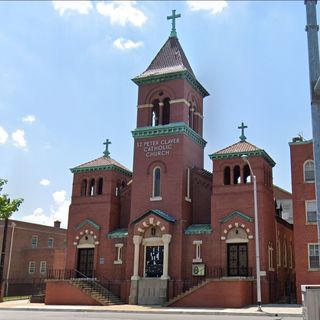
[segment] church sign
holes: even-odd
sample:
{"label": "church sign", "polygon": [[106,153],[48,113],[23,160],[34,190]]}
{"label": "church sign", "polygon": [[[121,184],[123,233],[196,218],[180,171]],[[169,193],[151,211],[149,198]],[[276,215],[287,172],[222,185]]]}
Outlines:
{"label": "church sign", "polygon": [[163,138],[165,139],[158,140],[154,140],[141,142],[137,142],[137,147],[138,149],[142,149],[144,153],[146,158],[161,156],[166,156],[170,155],[170,151],[172,150],[174,145],[180,143],[180,139],[178,138]]}

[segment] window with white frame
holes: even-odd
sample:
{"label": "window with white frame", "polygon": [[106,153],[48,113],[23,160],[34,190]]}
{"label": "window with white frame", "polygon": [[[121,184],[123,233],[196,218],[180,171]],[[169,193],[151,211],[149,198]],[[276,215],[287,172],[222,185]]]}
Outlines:
{"label": "window with white frame", "polygon": [[53,238],[49,238],[48,241],[48,246],[49,248],[53,248],[54,240]]}
{"label": "window with white frame", "polygon": [[308,253],[309,269],[318,269],[320,268],[319,257],[319,245],[317,244],[308,244]]}
{"label": "window with white frame", "polygon": [[271,243],[270,243],[268,247],[268,253],[269,269],[270,271],[274,271],[273,255],[274,248],[273,247]]}
{"label": "window with white frame", "polygon": [[314,182],[315,180],[314,163],[314,161],[312,160],[307,160],[304,164],[304,181],[307,182]]}
{"label": "window with white frame", "polygon": [[122,253],[123,249],[123,244],[121,243],[117,243],[116,245],[115,243],[116,253],[116,261],[115,259],[114,264],[122,264],[123,262],[122,258],[123,252]]}
{"label": "window with white frame", "polygon": [[280,267],[281,265],[281,249],[280,242],[281,241],[277,240],[277,266]]}
{"label": "window with white frame", "polygon": [[187,168],[186,171],[186,193],[185,200],[191,202],[190,191],[190,168]]}
{"label": "window with white frame", "polygon": [[284,241],[283,246],[283,267],[287,267],[287,246],[286,241]]}
{"label": "window with white frame", "polygon": [[47,262],[45,261],[40,261],[40,272],[41,274],[45,274],[46,272],[47,266]]}
{"label": "window with white frame", "polygon": [[38,244],[38,236],[36,235],[32,235],[31,243],[31,247],[33,248],[37,248]]}
{"label": "window with white frame", "polygon": [[36,265],[35,261],[30,261],[29,263],[28,270],[29,274],[33,274],[35,273]]}
{"label": "window with white frame", "polygon": [[306,219],[307,223],[316,223],[317,221],[317,204],[315,200],[307,200],[306,202],[305,200],[306,214]]}
{"label": "window with white frame", "polygon": [[155,167],[153,170],[153,179],[152,192],[152,196],[151,200],[161,200],[161,171],[160,167]]}
{"label": "window with white frame", "polygon": [[195,259],[193,259],[193,262],[197,263],[202,262],[201,254],[201,250],[202,240],[195,240],[196,241],[193,241],[194,246],[195,244],[195,251],[196,249],[195,255]]}

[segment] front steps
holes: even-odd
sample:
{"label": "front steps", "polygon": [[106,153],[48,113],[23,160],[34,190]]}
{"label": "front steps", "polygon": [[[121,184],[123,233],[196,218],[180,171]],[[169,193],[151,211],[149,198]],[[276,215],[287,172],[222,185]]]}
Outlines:
{"label": "front steps", "polygon": [[94,280],[82,279],[72,279],[71,281],[70,279],[70,284],[79,289],[84,293],[89,296],[102,305],[119,305],[124,303],[115,295],[110,291],[101,285],[98,281]]}

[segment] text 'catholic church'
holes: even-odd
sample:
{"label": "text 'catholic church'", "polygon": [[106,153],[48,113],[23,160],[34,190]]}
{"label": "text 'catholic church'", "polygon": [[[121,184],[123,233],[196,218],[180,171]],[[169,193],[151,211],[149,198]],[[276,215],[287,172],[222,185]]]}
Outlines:
{"label": "text 'catholic church'", "polygon": [[[107,140],[104,156],[71,169],[74,176],[67,237],[67,253],[66,270],[59,271],[52,270],[47,283],[46,304],[103,304],[124,302],[132,304],[153,305],[167,305],[179,307],[239,307],[256,302],[256,255],[255,238],[259,235],[262,303],[293,300],[295,291],[293,248],[293,227],[276,213],[272,169],[275,163],[265,151],[248,142],[244,134],[245,127],[242,122],[240,141],[210,155],[213,166],[213,172],[204,171],[204,150],[206,142],[203,138],[203,99],[209,94],[197,79],[176,36],[175,19],[179,16],[173,10],[171,34],[147,69],[133,80],[138,86],[137,128],[132,131],[134,142],[133,172],[110,157]],[[256,177],[260,233],[256,235],[255,228],[253,186],[253,172]],[[277,256],[280,252],[280,242],[286,261],[281,266],[277,265]]]}

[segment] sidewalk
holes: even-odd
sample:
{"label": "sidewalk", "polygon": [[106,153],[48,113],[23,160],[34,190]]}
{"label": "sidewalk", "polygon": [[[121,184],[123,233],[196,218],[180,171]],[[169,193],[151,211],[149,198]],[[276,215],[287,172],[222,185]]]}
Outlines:
{"label": "sidewalk", "polygon": [[118,305],[106,306],[91,306],[53,305],[47,305],[39,303],[31,303],[27,300],[19,300],[17,301],[11,301],[0,303],[0,310],[7,310],[52,311],[71,311],[78,312],[82,311],[91,312],[112,312],[135,313],[149,313],[172,314],[200,314],[223,315],[241,315],[245,316],[256,315],[269,315],[273,316],[277,315],[282,317],[289,316],[302,318],[302,308],[298,305],[263,305],[262,308],[263,312],[258,312],[256,306],[251,306],[239,309],[229,308],[168,308],[157,306]]}

